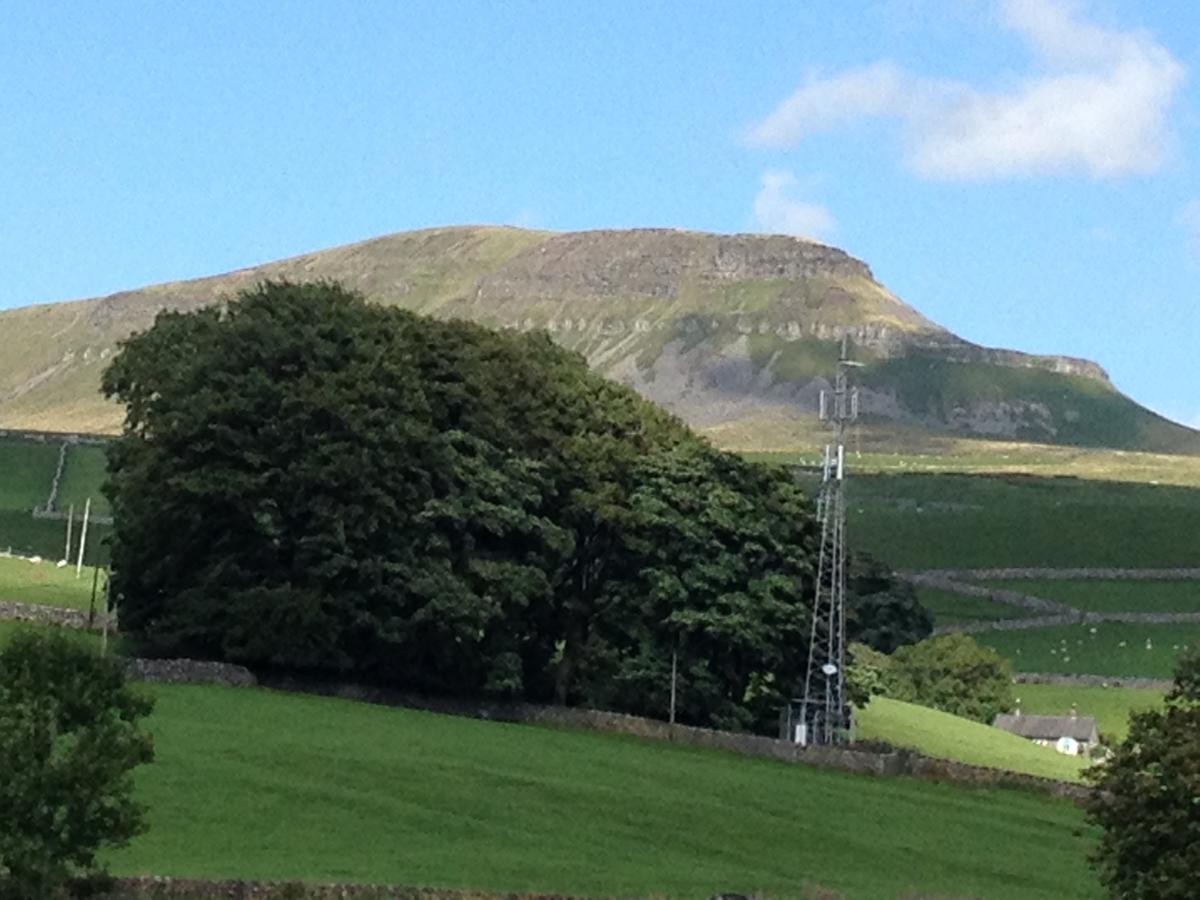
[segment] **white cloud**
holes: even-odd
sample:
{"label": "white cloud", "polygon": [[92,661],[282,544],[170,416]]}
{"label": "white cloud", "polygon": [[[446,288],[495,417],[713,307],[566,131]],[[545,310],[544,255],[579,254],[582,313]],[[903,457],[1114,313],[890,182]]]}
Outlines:
{"label": "white cloud", "polygon": [[1000,0],[1000,23],[1025,39],[1035,58],[1034,72],[1004,91],[986,91],[964,83],[920,77],[885,61],[826,78],[812,77],[751,131],[749,142],[766,146],[791,146],[807,135],[865,118],[892,117],[903,122],[907,145],[907,162],[919,175],[936,179],[980,179],[1078,171],[1100,179],[1154,170],[1162,164],[1173,143],[1168,114],[1186,73],[1183,65],[1145,31],[1111,31],[1080,18],[1076,6],[1054,0]]}
{"label": "white cloud", "polygon": [[832,216],[824,206],[795,198],[793,193],[798,181],[791,172],[771,170],[763,174],[760,188],[754,200],[754,218],[759,229],[766,232],[788,234],[813,239],[826,235],[834,229],[835,224]]}

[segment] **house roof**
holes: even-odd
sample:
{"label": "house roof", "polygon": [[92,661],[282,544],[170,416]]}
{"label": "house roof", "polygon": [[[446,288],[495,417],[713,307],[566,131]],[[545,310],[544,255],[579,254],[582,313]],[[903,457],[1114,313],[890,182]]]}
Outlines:
{"label": "house roof", "polygon": [[1067,736],[1079,741],[1095,742],[1098,736],[1095,718],[1091,716],[1062,716],[1017,714],[997,714],[993,726],[1029,739],[1054,740]]}

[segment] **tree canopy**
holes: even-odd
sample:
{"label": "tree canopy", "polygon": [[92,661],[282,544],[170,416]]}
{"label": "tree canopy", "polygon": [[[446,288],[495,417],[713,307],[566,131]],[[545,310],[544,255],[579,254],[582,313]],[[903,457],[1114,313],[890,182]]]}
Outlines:
{"label": "tree canopy", "polygon": [[[103,375],[103,389],[127,408],[124,434],[110,446],[108,494],[114,507],[113,576],[123,627],[148,652],[349,674],[427,690],[579,703],[661,715],[666,708],[672,654],[678,662],[681,716],[686,722],[765,728],[794,686],[806,649],[815,535],[810,503],[787,475],[714,449],[661,409],[588,370],[584,360],[540,333],[518,334],[376,306],[335,284],[264,283],[219,308],[159,315],[153,328],[128,340]],[[888,642],[924,621],[901,601],[864,603],[851,628]]]}
{"label": "tree canopy", "polygon": [[1196,897],[1196,880],[1200,867],[1200,647],[1193,647],[1181,654],[1176,670],[1174,684],[1163,708],[1132,713],[1127,738],[1115,748],[1110,759],[1087,774],[1096,789],[1087,807],[1090,820],[1102,828],[1101,840],[1093,859],[1112,895],[1133,900],[1181,900]]}
{"label": "tree canopy", "polygon": [[139,727],[139,720],[151,712],[151,700],[126,688],[120,667],[62,634],[25,632],[15,635],[0,653],[0,838],[0,897],[16,900],[42,900],[53,895],[68,879],[96,871],[96,852],[104,847],[121,846],[143,829],[142,808],[133,802],[130,769],[153,758],[151,737]]}

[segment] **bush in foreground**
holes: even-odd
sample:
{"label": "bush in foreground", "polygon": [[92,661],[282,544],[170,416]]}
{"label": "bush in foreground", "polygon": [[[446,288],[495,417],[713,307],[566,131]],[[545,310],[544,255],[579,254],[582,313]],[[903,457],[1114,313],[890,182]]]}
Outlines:
{"label": "bush in foreground", "polygon": [[127,688],[119,666],[61,634],[24,632],[14,636],[0,653],[0,895],[5,900],[42,900],[53,895],[70,878],[95,874],[98,849],[123,845],[143,829],[142,809],[132,801],[131,769],[154,758],[151,737],[139,727],[139,720],[149,714],[153,702]]}

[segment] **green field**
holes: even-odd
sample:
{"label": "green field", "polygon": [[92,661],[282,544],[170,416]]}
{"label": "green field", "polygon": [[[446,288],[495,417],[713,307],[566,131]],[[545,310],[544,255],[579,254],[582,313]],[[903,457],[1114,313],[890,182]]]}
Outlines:
{"label": "green field", "polygon": [[1164,695],[1163,691],[1125,687],[1082,686],[1026,683],[1014,685],[1014,695],[1019,699],[1022,710],[1030,713],[1060,715],[1067,714],[1074,705],[1079,715],[1089,715],[1096,718],[1099,731],[1105,739],[1124,739],[1128,730],[1129,712],[1149,709],[1161,704]]}
{"label": "green field", "polygon": [[57,508],[65,511],[73,504],[77,517],[82,515],[87,499],[91,498],[91,513],[98,515],[109,515],[111,511],[106,497],[102,494],[100,489],[106,477],[106,465],[105,452],[102,446],[81,444],[72,446],[68,451],[56,504]]}
{"label": "green field", "polygon": [[982,598],[959,594],[935,588],[919,586],[917,592],[920,604],[932,614],[935,626],[940,626],[998,620],[1021,617],[1027,614],[1024,610],[1010,605]]}
{"label": "green field", "polygon": [[1064,780],[1078,780],[1084,761],[1076,757],[1070,757],[993,727],[929,708],[876,696],[856,714],[859,738],[884,740],[895,745],[915,749],[928,756],[957,760],[975,765],[1004,769]]}
{"label": "green field", "polygon": [[[32,603],[87,609],[91,601],[94,571],[86,567],[77,579],[75,565],[59,568],[48,560],[36,564],[22,558],[0,556],[0,599]],[[103,575],[98,587],[103,588]]]}
{"label": "green field", "polygon": [[312,697],[206,686],[154,686],[157,762],[138,773],[138,794],[149,805],[150,832],[110,858],[115,872],[361,881],[612,895],[707,896],[723,889],[791,896],[808,880],[859,898],[893,897],[906,890],[1020,900],[1101,896],[1084,860],[1091,840],[1078,809],[1066,802],[1010,790],[971,789],[909,779],[871,778],[593,732],[491,723]]}
{"label": "green field", "polygon": [[0,508],[7,509],[31,510],[48,499],[59,455],[60,444],[51,442],[32,441],[3,436],[0,440]]}
{"label": "green field", "polygon": [[1083,579],[1078,580],[1058,579],[1010,579],[984,582],[991,586],[1058,601],[1081,610],[1099,612],[1200,612],[1200,580],[1175,580]]}
{"label": "green field", "polygon": [[1029,476],[1000,476],[937,474],[886,474],[853,476],[848,483],[848,539],[851,546],[863,549],[901,569],[1036,566],[1056,567],[1081,566],[1158,567],[1200,565],[1200,489]]}
{"label": "green field", "polygon": [[1104,622],[1100,623],[1061,625],[1006,631],[990,631],[973,635],[979,642],[992,647],[1011,661],[1016,671],[1067,674],[1092,674],[1119,677],[1142,677],[1171,679],[1175,658],[1184,646],[1200,639],[1200,623],[1168,624],[1134,624]]}

